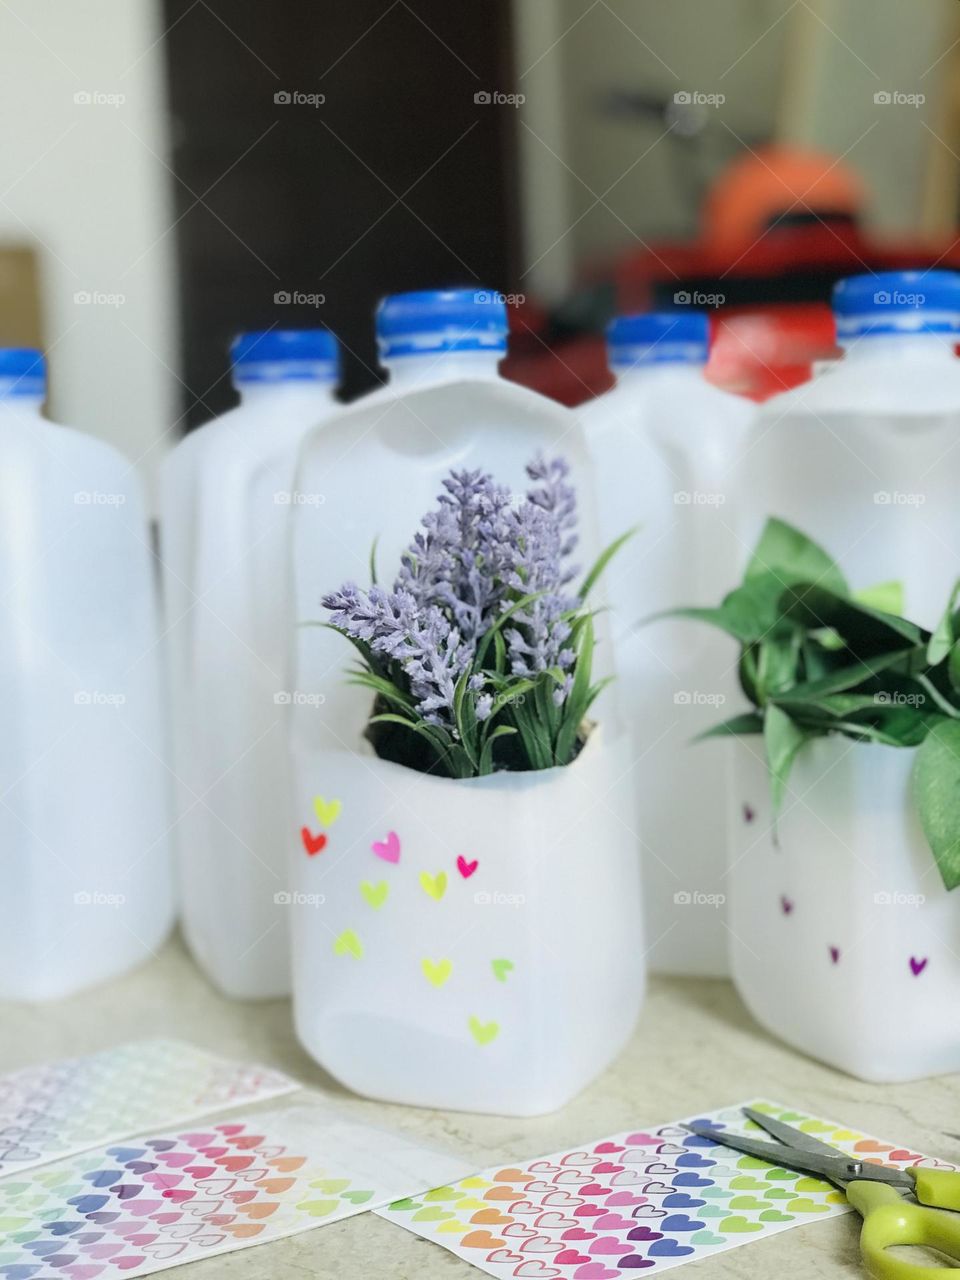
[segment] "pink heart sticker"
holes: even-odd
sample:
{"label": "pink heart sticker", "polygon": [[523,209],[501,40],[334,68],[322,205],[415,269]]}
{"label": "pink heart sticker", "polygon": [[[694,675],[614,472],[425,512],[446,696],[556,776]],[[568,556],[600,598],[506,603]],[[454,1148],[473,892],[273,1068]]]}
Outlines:
{"label": "pink heart sticker", "polygon": [[602,1254],[611,1255],[615,1253],[619,1255],[623,1253],[623,1245],[621,1241],[615,1237],[610,1236],[599,1238],[588,1246],[588,1252],[592,1255]]}
{"label": "pink heart sticker", "polygon": [[384,841],[374,841],[371,847],[374,854],[378,857],[393,864],[399,863],[401,849],[399,837],[394,831],[390,831]]}

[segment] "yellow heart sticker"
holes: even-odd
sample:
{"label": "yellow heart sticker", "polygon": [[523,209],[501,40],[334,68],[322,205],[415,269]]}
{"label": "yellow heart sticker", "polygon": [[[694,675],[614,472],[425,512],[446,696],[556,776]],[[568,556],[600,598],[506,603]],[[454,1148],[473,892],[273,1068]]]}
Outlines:
{"label": "yellow heart sticker", "polygon": [[424,975],[431,984],[438,988],[443,986],[452,974],[452,962],[448,959],[442,959],[436,962],[425,957],[420,964]]}
{"label": "yellow heart sticker", "polygon": [[336,799],[327,801],[320,795],[314,797],[313,802],[314,810],[321,827],[329,827],[335,822],[340,814],[342,806],[341,800]]}
{"label": "yellow heart sticker", "polygon": [[388,898],[389,888],[387,881],[381,881],[375,884],[369,881],[365,881],[360,884],[361,893],[368,904],[375,910],[379,910]]}
{"label": "yellow heart sticker", "polygon": [[419,882],[425,892],[439,902],[444,895],[447,885],[447,876],[444,871],[440,871],[434,875],[425,871],[420,873]]}
{"label": "yellow heart sticker", "polygon": [[471,1015],[468,1022],[469,1028],[478,1045],[486,1045],[496,1038],[500,1029],[499,1024],[494,1021],[483,1023],[475,1016]]}
{"label": "yellow heart sticker", "polygon": [[349,954],[360,960],[363,955],[363,946],[355,931],[351,929],[345,929],[335,940],[333,946],[334,954],[338,956]]}

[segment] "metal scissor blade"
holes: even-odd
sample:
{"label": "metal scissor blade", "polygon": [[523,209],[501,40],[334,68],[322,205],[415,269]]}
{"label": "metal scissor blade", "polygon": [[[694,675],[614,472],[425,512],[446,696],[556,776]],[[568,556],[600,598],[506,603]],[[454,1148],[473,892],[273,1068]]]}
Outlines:
{"label": "metal scissor blade", "polygon": [[708,1138],[721,1145],[765,1161],[772,1165],[810,1174],[842,1186],[857,1178],[886,1183],[899,1188],[908,1189],[913,1185],[911,1179],[900,1170],[860,1161],[834,1149],[828,1154],[801,1150],[781,1143],[756,1140],[723,1130],[718,1130],[706,1125],[692,1124],[684,1126],[699,1136]]}
{"label": "metal scissor blade", "polygon": [[743,1114],[765,1130],[775,1139],[798,1150],[834,1157],[844,1154],[838,1149],[762,1112],[749,1107],[742,1107]]}
{"label": "metal scissor blade", "polygon": [[[772,1141],[752,1139],[743,1135],[698,1124],[691,1124],[684,1126],[698,1136],[705,1137],[721,1145],[766,1161],[772,1165],[807,1171],[807,1166],[804,1162],[808,1155],[813,1158],[813,1153],[799,1152],[793,1146]],[[838,1158],[838,1153],[833,1153],[833,1158]]]}

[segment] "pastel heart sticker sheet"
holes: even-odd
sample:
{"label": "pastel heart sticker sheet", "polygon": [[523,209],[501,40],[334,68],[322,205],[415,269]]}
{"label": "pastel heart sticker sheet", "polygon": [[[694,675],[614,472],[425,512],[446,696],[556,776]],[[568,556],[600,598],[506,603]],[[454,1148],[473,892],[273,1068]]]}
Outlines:
{"label": "pastel heart sticker sheet", "polygon": [[[827,1183],[750,1158],[690,1133],[682,1126],[693,1119],[762,1138],[763,1132],[744,1117],[739,1105],[614,1137],[512,1166],[487,1169],[483,1173],[379,1209],[378,1214],[440,1245],[493,1276],[523,1280],[613,1280],[697,1260],[786,1229],[849,1211],[843,1196]],[[925,1161],[921,1155],[767,1100],[745,1102],[863,1159],[904,1167]]]}
{"label": "pastel heart sticker sheet", "polygon": [[409,1142],[399,1135],[342,1120],[336,1112],[319,1104],[259,1113],[247,1119],[166,1132],[97,1149],[33,1172],[0,1180],[0,1277],[4,1280],[95,1280],[146,1275],[180,1264],[281,1238],[362,1212],[469,1172],[469,1163]]}
{"label": "pastel heart sticker sheet", "polygon": [[88,1056],[48,1062],[0,1077],[0,1178],[149,1128],[172,1125],[215,1111],[281,1096],[300,1088],[299,1083],[279,1072],[255,1065],[232,1062],[181,1042],[157,1039],[132,1042]]}

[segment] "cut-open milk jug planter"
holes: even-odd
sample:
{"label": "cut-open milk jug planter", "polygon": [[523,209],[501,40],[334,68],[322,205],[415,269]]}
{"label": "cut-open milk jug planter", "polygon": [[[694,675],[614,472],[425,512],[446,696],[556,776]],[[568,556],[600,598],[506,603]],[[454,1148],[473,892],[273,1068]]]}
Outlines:
{"label": "cut-open milk jug planter", "polygon": [[530,490],[522,502],[483,472],[454,471],[406,553],[391,590],[347,585],[323,598],[332,627],[352,641],[360,661],[352,680],[367,694],[366,749],[299,751],[298,794],[303,823],[296,862],[293,925],[294,1004],[298,1034],[309,1051],[344,1084],[372,1096],[406,1103],[516,1115],[537,1114],[561,1106],[610,1062],[631,1033],[642,997],[643,973],[638,865],[629,792],[615,786],[629,762],[622,743],[586,718],[601,687],[593,678],[593,616],[585,598],[603,563],[574,591],[575,502],[564,461],[539,459],[528,467]]}
{"label": "cut-open milk jug planter", "polygon": [[897,583],[852,593],[840,570],[818,546],[783,522],[769,521],[742,584],[716,608],[683,611],[723,628],[741,644],[740,679],[754,709],[720,725],[715,732],[736,735],[730,819],[732,860],[728,871],[732,969],[737,988],[759,1021],[794,1046],[869,1081],[894,1081],[960,1070],[960,899],[953,891],[960,883],[960,623],[956,588],[934,633],[909,622],[900,614]]}

